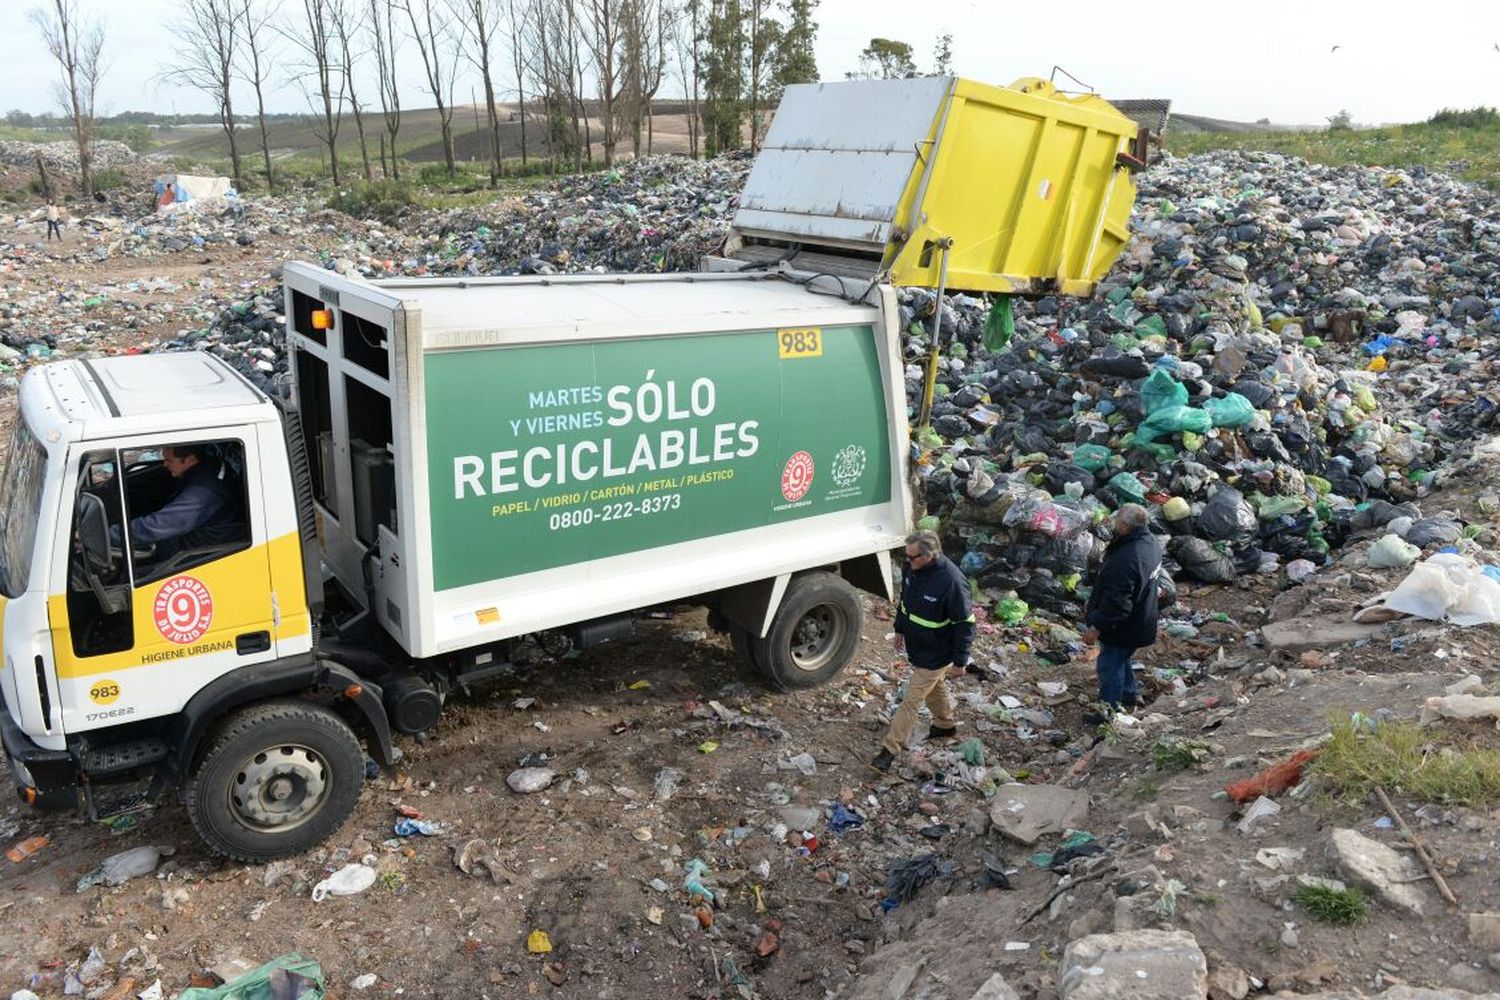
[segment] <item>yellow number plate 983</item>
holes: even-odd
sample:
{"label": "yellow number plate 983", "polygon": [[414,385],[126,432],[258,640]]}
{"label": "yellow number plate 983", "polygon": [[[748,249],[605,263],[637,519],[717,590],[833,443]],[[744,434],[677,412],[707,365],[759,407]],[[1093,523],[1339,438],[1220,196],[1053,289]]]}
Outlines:
{"label": "yellow number plate 983", "polygon": [[820,328],[805,328],[803,329],[784,329],[777,332],[779,359],[786,359],[821,356],[824,352]]}

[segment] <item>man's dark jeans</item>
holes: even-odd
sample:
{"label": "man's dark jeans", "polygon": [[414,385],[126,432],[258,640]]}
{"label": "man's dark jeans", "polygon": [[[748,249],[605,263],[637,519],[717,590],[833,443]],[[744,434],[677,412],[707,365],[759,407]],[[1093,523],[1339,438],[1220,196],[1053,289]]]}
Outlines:
{"label": "man's dark jeans", "polygon": [[1096,668],[1099,684],[1099,701],[1117,708],[1126,702],[1134,702],[1138,696],[1138,688],[1130,666],[1133,648],[1117,646],[1101,643],[1096,662]]}

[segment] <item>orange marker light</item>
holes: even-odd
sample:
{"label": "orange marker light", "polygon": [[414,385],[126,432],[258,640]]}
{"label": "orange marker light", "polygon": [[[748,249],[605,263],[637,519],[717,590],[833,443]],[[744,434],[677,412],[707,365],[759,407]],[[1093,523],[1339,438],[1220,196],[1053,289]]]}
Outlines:
{"label": "orange marker light", "polygon": [[358,698],[363,692],[363,686],[356,684],[351,684],[346,687],[343,693],[345,698],[352,700]]}
{"label": "orange marker light", "polygon": [[332,329],[334,323],[334,315],[332,310],[326,309],[316,310],[311,313],[311,321],[313,329],[322,330]]}

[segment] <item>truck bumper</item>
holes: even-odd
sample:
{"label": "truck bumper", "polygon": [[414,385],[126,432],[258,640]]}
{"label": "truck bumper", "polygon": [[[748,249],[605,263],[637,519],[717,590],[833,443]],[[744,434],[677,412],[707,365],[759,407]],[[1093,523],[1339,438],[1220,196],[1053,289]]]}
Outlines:
{"label": "truck bumper", "polygon": [[22,801],[42,809],[65,810],[77,808],[80,802],[76,765],[69,751],[45,749],[36,745],[16,724],[8,708],[0,700],[0,734],[13,780]]}

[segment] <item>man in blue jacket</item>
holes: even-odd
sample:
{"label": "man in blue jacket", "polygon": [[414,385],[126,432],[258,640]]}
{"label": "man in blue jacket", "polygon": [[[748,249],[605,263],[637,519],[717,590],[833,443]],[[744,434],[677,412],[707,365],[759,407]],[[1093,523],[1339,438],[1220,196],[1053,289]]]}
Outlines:
{"label": "man in blue jacket", "polygon": [[154,513],[131,519],[129,525],[132,546],[156,546],[151,561],[158,562],[183,549],[216,545],[247,538],[242,485],[227,465],[206,453],[200,445],[181,445],[162,448],[162,463],[180,484],[175,495]]}
{"label": "man in blue jacket", "polygon": [[957,731],[952,702],[944,682],[946,676],[962,677],[969,660],[975,624],[968,581],[959,568],[942,554],[940,538],[932,531],[919,531],[906,538],[906,566],[903,571],[901,596],[895,621],[895,648],[907,656],[913,667],[904,698],[891,722],[881,750],[871,763],[879,771],[888,771],[896,754],[905,749],[922,704],[926,703],[934,720],[926,738],[952,738]]}
{"label": "man in blue jacket", "polygon": [[[1127,503],[1118,510],[1113,522],[1114,536],[1108,546],[1085,613],[1086,632],[1084,642],[1100,644],[1096,664],[1099,686],[1099,700],[1107,713],[1143,704],[1130,665],[1134,650],[1155,643],[1158,623],[1158,590],[1157,575],[1161,562],[1161,547],[1147,528],[1148,516],[1144,507]],[[1084,721],[1092,726],[1107,721],[1107,714],[1087,713]]]}

